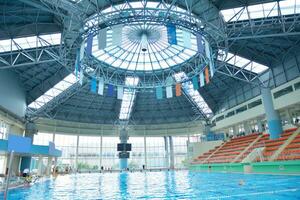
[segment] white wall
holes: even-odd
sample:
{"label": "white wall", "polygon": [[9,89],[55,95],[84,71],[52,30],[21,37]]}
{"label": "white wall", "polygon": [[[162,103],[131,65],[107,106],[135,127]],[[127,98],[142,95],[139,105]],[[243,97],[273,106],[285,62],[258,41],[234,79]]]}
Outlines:
{"label": "white wall", "polygon": [[17,115],[17,116],[22,117],[25,115],[26,105],[26,99],[25,92],[18,78],[18,75],[11,71],[5,70],[0,70],[0,106]]}
{"label": "white wall", "polygon": [[188,145],[188,154],[191,159],[195,158],[204,153],[209,151],[217,146],[221,145],[224,142],[220,140],[217,141],[200,142],[196,142],[190,143]]}

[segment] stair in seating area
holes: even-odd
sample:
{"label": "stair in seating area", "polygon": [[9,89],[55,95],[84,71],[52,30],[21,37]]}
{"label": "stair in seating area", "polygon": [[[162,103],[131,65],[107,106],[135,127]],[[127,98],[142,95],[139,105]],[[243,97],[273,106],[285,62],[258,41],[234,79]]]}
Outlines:
{"label": "stair in seating area", "polygon": [[289,139],[291,140],[284,146],[282,151],[278,154],[277,158],[274,159],[279,160],[299,160],[300,158],[300,128],[297,129]]}
{"label": "stair in seating area", "polygon": [[206,152],[199,156],[195,159],[194,158],[193,163],[198,164],[202,163],[221,147],[226,143],[221,143],[223,144],[219,145],[212,149],[207,152]]}
{"label": "stair in seating area", "polygon": [[280,138],[271,140],[266,140],[265,143],[265,149],[263,153],[264,161],[269,161],[272,157],[275,152],[284,144],[293,133],[294,132],[294,128],[293,130],[287,130],[282,134]]}
{"label": "stair in seating area", "polygon": [[225,163],[232,162],[237,156],[255,140],[261,135],[258,133],[253,133],[245,136],[234,138],[227,142],[212,155],[202,163]]}

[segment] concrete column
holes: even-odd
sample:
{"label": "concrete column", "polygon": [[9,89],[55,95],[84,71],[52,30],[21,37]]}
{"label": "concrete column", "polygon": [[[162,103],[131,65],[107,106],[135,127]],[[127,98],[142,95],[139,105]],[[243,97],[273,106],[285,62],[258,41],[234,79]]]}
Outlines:
{"label": "concrete column", "polygon": [[[126,144],[128,140],[129,139],[127,130],[123,128],[120,131],[120,142]],[[122,170],[128,168],[128,159],[126,158],[119,158],[119,162],[120,170]],[[126,151],[122,151],[121,153],[126,153]]]}
{"label": "concrete column", "polygon": [[248,123],[247,121],[243,123],[244,129],[246,135],[251,133],[252,132],[251,127],[249,123],[249,121]]}
{"label": "concrete column", "polygon": [[49,176],[51,174],[52,160],[53,158],[52,157],[48,157],[47,165],[46,170],[46,176]]}
{"label": "concrete column", "polygon": [[38,161],[38,173],[37,171],[38,176],[42,176],[43,174],[43,157],[41,156],[39,156]]}
{"label": "concrete column", "polygon": [[147,169],[147,151],[146,138],[145,133],[144,136],[144,161],[145,169]]}
{"label": "concrete column", "polygon": [[233,135],[235,136],[239,134],[239,130],[238,125],[236,125],[232,127],[233,131]]}
{"label": "concrete column", "polygon": [[78,167],[78,159],[79,145],[79,135],[77,135],[76,147],[75,162],[75,169],[77,173]]}
{"label": "concrete column", "polygon": [[170,150],[170,168],[173,169],[175,168],[174,155],[174,149],[173,140],[172,136],[169,136],[169,140]]}
{"label": "concrete column", "polygon": [[269,129],[270,139],[275,139],[279,138],[282,132],[283,132],[282,125],[280,117],[278,113],[274,108],[273,100],[271,90],[268,88],[261,88],[261,91],[263,103],[267,119],[267,121]]}
{"label": "concrete column", "polygon": [[164,136],[164,140],[165,150],[165,167],[168,168],[170,167],[169,160],[169,152],[168,137],[166,136]]}
{"label": "concrete column", "polygon": [[99,165],[100,163],[99,169],[101,169],[102,165],[102,155],[103,147],[102,149],[103,143],[103,136],[102,135],[104,134],[101,134],[100,139],[100,161]]}
{"label": "concrete column", "polygon": [[263,123],[261,119],[259,119],[257,120],[258,132],[260,132],[260,133],[264,131]]}
{"label": "concrete column", "polygon": [[[31,139],[33,143],[33,138],[36,133],[37,135],[37,130],[35,124],[33,122],[29,122],[27,123],[26,123],[25,127],[26,127],[25,131],[25,135],[23,136],[30,138],[31,138]],[[20,170],[22,173],[24,169],[30,169],[31,161],[31,156],[23,156],[21,160]]]}

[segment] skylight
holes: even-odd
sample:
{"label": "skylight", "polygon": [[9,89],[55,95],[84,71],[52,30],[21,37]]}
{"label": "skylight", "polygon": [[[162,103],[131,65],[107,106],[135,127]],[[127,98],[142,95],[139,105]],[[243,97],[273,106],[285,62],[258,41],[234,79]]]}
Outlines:
{"label": "skylight", "polygon": [[298,0],[282,0],[284,1],[266,3],[253,5],[245,7],[240,7],[231,9],[221,10],[222,15],[224,16],[224,20],[227,22],[245,20],[253,19],[264,18],[279,16],[279,14],[285,15],[300,14],[300,1]]}
{"label": "skylight", "polygon": [[124,87],[124,91],[122,100],[121,107],[119,115],[119,119],[122,120],[129,120],[133,105],[136,94],[136,89],[132,88],[137,86],[139,81],[139,78],[131,77],[126,77],[125,84],[125,86],[129,88],[125,88]]}
{"label": "skylight", "polygon": [[0,53],[5,52],[15,51],[23,49],[28,49],[40,47],[55,45],[59,45],[61,42],[61,33],[54,33],[56,34],[51,34],[35,36],[24,37],[16,38],[12,39],[0,40]]}
{"label": "skylight", "polygon": [[242,57],[228,52],[227,57],[224,51],[219,50],[219,53],[218,60],[223,61],[227,63],[235,66],[239,68],[243,69],[259,74],[269,69],[267,66],[263,65],[253,61],[247,59]]}
{"label": "skylight", "polygon": [[[151,25],[144,26],[140,25],[131,25],[129,26],[124,26],[122,33],[122,44],[119,46],[113,46],[112,30],[107,30],[107,48],[99,50],[98,45],[98,37],[94,36],[93,47],[93,54],[97,59],[117,68],[135,71],[147,71],[165,69],[182,63],[196,55],[197,51],[197,43],[195,35],[191,34],[190,40],[191,44],[190,48],[184,47],[184,31],[176,28],[177,41],[177,45],[170,45],[168,42],[167,30],[165,26]],[[150,34],[147,51],[142,51],[141,43],[136,35],[141,30],[147,30]]]}
{"label": "skylight", "polygon": [[53,87],[46,92],[41,96],[33,102],[27,106],[30,108],[38,109],[46,104],[54,98],[70,87],[72,85],[77,82],[76,77],[72,74],[71,74],[67,76]]}
{"label": "skylight", "polygon": [[[211,113],[212,115],[212,111],[207,104],[203,98],[198,91],[194,89],[193,84],[191,81],[187,81],[182,83],[182,87],[184,91],[203,113],[206,114],[207,118]],[[180,72],[176,74],[174,74],[174,79],[177,81],[175,82],[180,82],[184,81],[188,79],[188,77],[185,72]]]}

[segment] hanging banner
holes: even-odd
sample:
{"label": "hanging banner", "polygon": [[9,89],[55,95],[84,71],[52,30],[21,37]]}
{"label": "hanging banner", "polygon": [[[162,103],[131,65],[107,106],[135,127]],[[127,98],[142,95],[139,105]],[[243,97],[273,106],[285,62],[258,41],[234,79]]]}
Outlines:
{"label": "hanging banner", "polygon": [[123,86],[118,86],[117,89],[117,99],[122,100],[123,98]]}
{"label": "hanging banner", "polygon": [[103,77],[100,77],[99,80],[98,89],[98,93],[99,95],[103,95],[104,91],[104,81]]}
{"label": "hanging banner", "polygon": [[169,24],[167,25],[167,29],[168,43],[171,45],[177,45],[177,41],[176,28],[174,24]]}
{"label": "hanging banner", "polygon": [[81,70],[79,76],[79,82],[81,86],[83,83],[84,74],[83,76],[83,70]]}
{"label": "hanging banner", "polygon": [[166,80],[166,86],[167,84],[166,89],[166,97],[168,98],[172,98],[173,96],[173,92],[172,88],[173,82],[173,78],[172,77],[168,77]]}
{"label": "hanging banner", "polygon": [[156,98],[159,99],[163,99],[163,90],[161,86],[157,86],[159,87],[156,87]]}
{"label": "hanging banner", "polygon": [[198,78],[197,76],[196,76],[192,78],[192,82],[194,90],[198,90],[199,89]]}
{"label": "hanging banner", "polygon": [[78,49],[76,54],[75,69],[75,75],[77,81],[78,79],[78,73],[80,70],[80,49]]}
{"label": "hanging banner", "polygon": [[108,84],[108,96],[113,97],[114,95],[114,86],[110,84]]}
{"label": "hanging banner", "polygon": [[96,93],[97,89],[97,82],[95,77],[92,77],[91,82],[91,88],[90,86],[91,92]]}
{"label": "hanging banner", "polygon": [[197,48],[199,53],[204,54],[204,47],[202,37],[203,36],[199,33],[197,33],[196,36],[197,44]]}
{"label": "hanging banner", "polygon": [[181,84],[182,83],[177,83],[176,86],[176,96],[181,96],[182,95]]}
{"label": "hanging banner", "polygon": [[186,48],[191,48],[192,44],[191,43],[191,33],[186,31],[183,31],[183,46]]}
{"label": "hanging banner", "polygon": [[122,42],[122,32],[123,26],[121,25],[116,25],[112,27],[112,45],[115,46],[121,46]]}
{"label": "hanging banner", "polygon": [[86,51],[87,56],[91,56],[92,54],[93,39],[93,37],[92,33],[89,33],[87,40],[87,44]]}
{"label": "hanging banner", "polygon": [[206,86],[205,85],[205,80],[203,72],[201,72],[199,77],[200,79],[200,87]]}
{"label": "hanging banner", "polygon": [[208,41],[207,40],[203,40],[205,41],[205,52],[207,59],[208,57],[209,63],[210,74],[211,76],[209,77],[213,77],[214,73],[214,64],[212,58],[210,45]]}
{"label": "hanging banner", "polygon": [[97,36],[98,42],[98,49],[101,50],[106,48],[107,46],[107,28],[103,28],[105,29],[101,29],[98,34]]}
{"label": "hanging banner", "polygon": [[209,70],[208,65],[205,69],[205,81],[207,85],[210,81],[209,78]]}
{"label": "hanging banner", "polygon": [[80,61],[83,59],[84,55],[85,46],[85,42],[82,42],[80,49]]}

